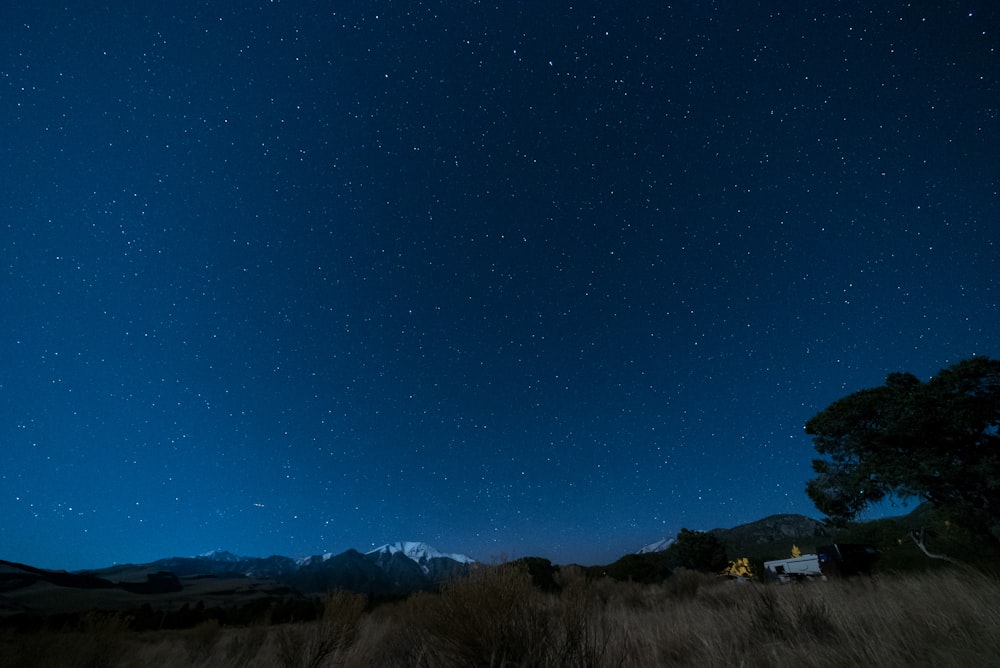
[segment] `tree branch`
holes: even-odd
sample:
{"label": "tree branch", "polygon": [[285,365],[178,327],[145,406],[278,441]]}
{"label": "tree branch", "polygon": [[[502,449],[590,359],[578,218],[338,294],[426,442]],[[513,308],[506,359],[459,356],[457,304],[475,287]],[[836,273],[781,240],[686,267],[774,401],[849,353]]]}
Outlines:
{"label": "tree branch", "polygon": [[942,554],[933,553],[928,550],[925,544],[924,527],[920,527],[919,531],[913,530],[909,531],[909,536],[923,553],[929,558],[934,559],[943,560],[956,565],[961,565],[961,562],[946,555]]}

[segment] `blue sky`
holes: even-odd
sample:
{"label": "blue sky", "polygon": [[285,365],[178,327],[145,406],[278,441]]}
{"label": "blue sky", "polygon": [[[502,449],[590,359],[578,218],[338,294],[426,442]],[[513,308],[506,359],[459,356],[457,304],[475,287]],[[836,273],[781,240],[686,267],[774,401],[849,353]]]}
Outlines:
{"label": "blue sky", "polygon": [[998,357],[998,48],[996,13],[986,2],[932,9],[894,3],[776,3],[733,8],[721,3],[568,4],[441,2],[248,3],[238,8],[184,2],[143,10],[119,2],[88,10],[45,3],[0,10],[0,103],[2,200],[0,210],[4,369],[0,392],[0,557],[47,567],[82,568],[224,549],[251,556],[302,555],[416,539],[479,559],[535,555],[561,562],[603,563],[676,531],[735,525],[784,511],[819,516],[804,493],[814,452],[802,425],[833,400],[904,370],[923,378],[974,354]]}

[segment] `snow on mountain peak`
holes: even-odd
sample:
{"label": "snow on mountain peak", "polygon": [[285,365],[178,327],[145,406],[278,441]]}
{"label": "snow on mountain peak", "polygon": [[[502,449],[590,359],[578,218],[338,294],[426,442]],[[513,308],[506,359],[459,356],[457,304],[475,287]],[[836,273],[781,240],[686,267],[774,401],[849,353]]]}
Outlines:
{"label": "snow on mountain peak", "polygon": [[335,556],[335,554],[331,552],[326,552],[320,555],[311,555],[297,558],[295,561],[298,566],[302,566],[317,563],[325,562]]}
{"label": "snow on mountain peak", "polygon": [[214,550],[197,555],[197,558],[209,559],[222,562],[237,562],[241,560],[241,557],[228,551],[222,550]]}
{"label": "snow on mountain peak", "polygon": [[467,556],[461,554],[443,553],[430,546],[423,542],[409,541],[402,541],[384,545],[369,551],[367,554],[371,555],[379,553],[385,553],[394,554],[400,551],[405,556],[419,563],[420,561],[433,558],[447,558],[462,563],[474,563],[474,560]]}
{"label": "snow on mountain peak", "polygon": [[673,538],[664,538],[660,540],[645,546],[638,550],[637,554],[641,554],[659,552],[667,550],[676,540]]}

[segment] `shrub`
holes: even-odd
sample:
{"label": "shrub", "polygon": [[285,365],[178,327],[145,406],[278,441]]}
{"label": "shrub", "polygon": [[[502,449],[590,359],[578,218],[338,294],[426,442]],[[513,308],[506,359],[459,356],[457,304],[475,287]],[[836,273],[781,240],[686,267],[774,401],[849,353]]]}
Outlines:
{"label": "shrub", "polygon": [[353,643],[357,635],[358,626],[366,605],[366,596],[340,591],[335,591],[326,595],[323,601],[323,613],[320,621],[285,625],[278,631],[277,638],[279,660],[284,668],[319,668],[331,656],[335,658],[346,651]]}
{"label": "shrub", "polygon": [[200,623],[186,635],[187,652],[189,660],[193,663],[200,662],[210,655],[221,634],[221,626],[217,619],[209,619]]}
{"label": "shrub", "polygon": [[550,639],[550,618],[542,610],[537,599],[543,595],[532,586],[530,574],[513,564],[473,567],[466,577],[443,586],[439,597],[419,600],[426,606],[419,621],[424,637],[422,645],[423,660],[430,666],[480,666],[539,665],[546,654]]}

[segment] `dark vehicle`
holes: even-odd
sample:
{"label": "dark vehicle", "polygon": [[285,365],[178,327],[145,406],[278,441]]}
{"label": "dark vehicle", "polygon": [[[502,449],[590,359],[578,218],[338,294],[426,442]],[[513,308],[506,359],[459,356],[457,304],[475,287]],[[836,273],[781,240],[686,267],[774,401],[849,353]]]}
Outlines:
{"label": "dark vehicle", "polygon": [[817,553],[820,569],[824,575],[844,577],[864,574],[869,575],[874,564],[878,560],[880,553],[874,546],[865,544],[842,544],[825,545],[817,548]]}

